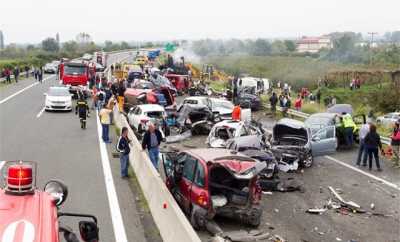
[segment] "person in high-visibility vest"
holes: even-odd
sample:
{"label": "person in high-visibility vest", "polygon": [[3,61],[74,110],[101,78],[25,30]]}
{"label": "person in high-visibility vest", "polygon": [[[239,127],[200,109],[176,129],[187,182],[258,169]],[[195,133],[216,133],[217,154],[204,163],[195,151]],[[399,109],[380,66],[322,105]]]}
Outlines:
{"label": "person in high-visibility vest", "polygon": [[344,112],[343,114],[342,112],[342,121],[343,123],[345,140],[347,148],[351,148],[353,144],[353,132],[356,127],[356,125],[353,120],[352,116],[349,114]]}
{"label": "person in high-visibility vest", "polygon": [[241,108],[239,104],[238,104],[233,108],[232,115],[232,120],[236,121],[240,121],[241,119]]}

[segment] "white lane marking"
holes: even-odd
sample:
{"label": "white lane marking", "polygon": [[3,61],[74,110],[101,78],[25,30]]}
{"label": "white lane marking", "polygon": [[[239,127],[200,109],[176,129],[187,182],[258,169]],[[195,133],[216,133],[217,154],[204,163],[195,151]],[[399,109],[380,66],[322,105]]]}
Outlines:
{"label": "white lane marking", "polygon": [[324,156],[324,157],[341,165],[351,169],[357,172],[369,177],[382,183],[399,191],[400,191],[400,187],[397,185],[386,180],[376,176],[364,171],[357,168],[351,165],[336,159],[330,156]]}
{"label": "white lane marking", "polygon": [[102,129],[97,111],[96,113],[98,138],[100,149],[101,158],[105,181],[107,194],[108,198],[112,221],[114,231],[115,241],[122,242],[128,242],[127,238],[124,225],[122,218],[119,204],[117,194],[115,188],[108,155],[106,146],[101,137]]}
{"label": "white lane marking", "polygon": [[[33,87],[39,84],[39,82],[36,82],[22,89],[7,97],[1,100],[0,99],[0,104],[2,104],[8,101],[14,97]],[[55,76],[53,75],[52,75],[48,77],[44,79],[43,78],[43,82]]]}
{"label": "white lane marking", "polygon": [[36,118],[38,118],[42,115],[45,110],[45,107],[43,107],[36,116]]}

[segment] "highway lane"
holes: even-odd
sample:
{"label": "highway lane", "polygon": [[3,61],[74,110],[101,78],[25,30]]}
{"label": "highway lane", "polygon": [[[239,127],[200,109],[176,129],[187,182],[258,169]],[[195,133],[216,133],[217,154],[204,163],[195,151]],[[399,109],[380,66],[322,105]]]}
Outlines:
{"label": "highway lane", "polygon": [[[38,186],[42,188],[47,180],[54,179],[61,179],[69,188],[69,196],[61,211],[65,211],[95,214],[99,219],[102,241],[114,241],[114,235],[111,222],[110,212],[101,163],[96,122],[93,116],[88,120],[88,129],[84,131],[80,130],[78,118],[71,112],[64,113],[46,112],[40,118],[36,118],[37,114],[42,108],[44,104],[44,98],[43,94],[49,86],[57,83],[53,80],[31,89],[1,105],[0,106],[0,124],[1,141],[0,155],[2,160],[12,160],[16,159],[37,161],[39,170],[38,179]],[[65,220],[71,225],[75,225],[77,221]]]}
{"label": "highway lane", "polygon": [[[61,179],[69,188],[69,193],[67,201],[62,207],[62,211],[94,214],[98,217],[100,230],[101,241],[116,241],[113,226],[113,214],[117,211],[115,204],[110,208],[100,153],[96,117],[93,112],[87,122],[88,129],[81,131],[78,119],[73,112],[41,112],[44,105],[44,94],[51,85],[59,85],[54,76],[50,79],[42,84],[37,84],[31,79],[20,83],[7,86],[0,89],[0,101],[3,100],[0,105],[0,160],[32,160],[38,162],[38,187],[43,187],[46,182],[51,179]],[[68,219],[61,220],[76,230],[78,220]],[[130,241],[135,241],[135,236],[140,238],[141,234],[136,234],[132,228]],[[112,151],[115,144],[110,144],[108,148]],[[20,93],[10,98],[6,98],[15,93]],[[133,227],[128,222],[125,226]],[[133,212],[124,210],[125,213]],[[122,229],[119,229],[119,236]],[[124,238],[120,236],[116,238]]]}

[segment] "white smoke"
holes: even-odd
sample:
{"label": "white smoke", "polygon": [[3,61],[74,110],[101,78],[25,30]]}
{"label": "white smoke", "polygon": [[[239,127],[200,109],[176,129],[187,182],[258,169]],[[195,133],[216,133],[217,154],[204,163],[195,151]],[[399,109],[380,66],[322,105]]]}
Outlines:
{"label": "white smoke", "polygon": [[181,57],[183,56],[185,58],[185,62],[190,63],[188,62],[197,64],[201,63],[201,57],[195,54],[192,49],[192,45],[190,41],[189,43],[180,46],[174,51],[173,55],[172,55],[175,61],[179,62]]}

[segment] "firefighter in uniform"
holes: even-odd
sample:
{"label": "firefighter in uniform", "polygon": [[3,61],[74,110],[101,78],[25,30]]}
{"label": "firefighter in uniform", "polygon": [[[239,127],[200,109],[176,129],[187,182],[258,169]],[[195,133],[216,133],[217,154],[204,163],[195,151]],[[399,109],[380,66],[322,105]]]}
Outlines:
{"label": "firefighter in uniform", "polygon": [[77,104],[75,110],[75,114],[79,114],[78,115],[80,119],[81,124],[81,128],[84,129],[86,128],[86,117],[89,117],[89,107],[86,100],[82,97],[81,96],[77,102]]}

